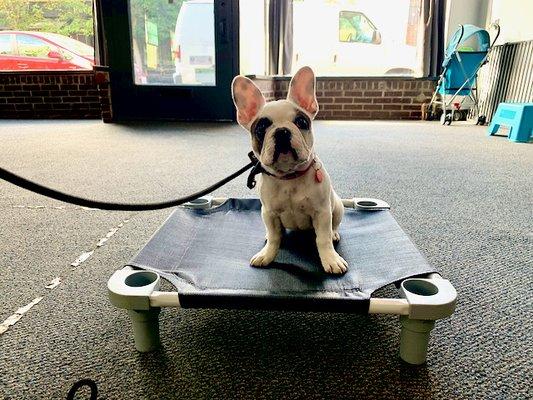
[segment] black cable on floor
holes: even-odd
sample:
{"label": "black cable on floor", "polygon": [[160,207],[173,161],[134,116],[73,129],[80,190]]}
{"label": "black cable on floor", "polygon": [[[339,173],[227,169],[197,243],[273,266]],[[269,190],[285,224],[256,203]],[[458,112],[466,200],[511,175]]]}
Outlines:
{"label": "black cable on floor", "polygon": [[219,188],[242,174],[259,163],[251,151],[249,155],[251,162],[227,177],[204,189],[188,196],[163,202],[130,204],[131,203],[115,203],[92,200],[75,196],[58,191],[44,186],[21,177],[0,167],[0,179],[4,180],[12,184],[35,193],[61,201],[79,206],[104,210],[123,211],[142,211],[157,210],[177,206],[191,201],[208,194]]}

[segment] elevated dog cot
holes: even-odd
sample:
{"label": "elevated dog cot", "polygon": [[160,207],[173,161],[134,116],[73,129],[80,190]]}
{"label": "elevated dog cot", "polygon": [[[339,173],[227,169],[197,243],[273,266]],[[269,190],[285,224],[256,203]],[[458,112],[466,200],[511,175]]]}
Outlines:
{"label": "elevated dog cot", "polygon": [[[348,273],[339,276],[326,274],[321,267],[313,232],[286,232],[280,250],[273,264],[262,269],[249,266],[249,260],[265,243],[265,230],[260,216],[261,205],[259,199],[224,199],[202,198],[175,210],[139,253],[123,268],[115,272],[108,281],[109,300],[117,307],[127,309],[132,320],[136,347],[141,352],[155,350],[160,344],[158,315],[161,307],[240,309],[299,311],[323,311],[368,314],[379,313],[400,315],[401,324],[400,355],[407,363],[422,364],[426,358],[429,334],[436,320],[452,315],[455,307],[456,292],[450,282],[440,277],[414,245],[392,216],[388,204],[380,200],[359,198],[344,200],[345,214],[340,229],[341,240],[335,247],[349,265]],[[375,298],[371,295],[378,289],[391,283],[399,283],[399,298]],[[176,292],[160,292],[161,277],[175,285]]]}

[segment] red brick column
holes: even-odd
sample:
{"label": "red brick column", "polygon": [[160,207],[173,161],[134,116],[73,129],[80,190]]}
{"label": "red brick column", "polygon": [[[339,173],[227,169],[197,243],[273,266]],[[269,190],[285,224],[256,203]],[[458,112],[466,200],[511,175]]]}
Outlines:
{"label": "red brick column", "polygon": [[103,121],[107,123],[112,121],[113,116],[112,109],[111,99],[110,78],[108,70],[106,67],[95,67],[95,82],[98,92],[100,101],[101,109],[101,117]]}

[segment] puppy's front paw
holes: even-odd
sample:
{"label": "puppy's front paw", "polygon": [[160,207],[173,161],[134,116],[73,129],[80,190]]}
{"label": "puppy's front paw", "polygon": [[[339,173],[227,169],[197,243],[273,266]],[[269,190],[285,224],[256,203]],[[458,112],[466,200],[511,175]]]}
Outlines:
{"label": "puppy's front paw", "polygon": [[259,252],[255,255],[254,255],[250,261],[250,264],[253,266],[260,267],[269,265],[274,259],[278,251],[272,248],[267,245]]}
{"label": "puppy's front paw", "polygon": [[321,257],[322,265],[326,273],[337,274],[342,274],[346,272],[348,268],[348,264],[337,252],[333,251],[328,253],[325,257]]}

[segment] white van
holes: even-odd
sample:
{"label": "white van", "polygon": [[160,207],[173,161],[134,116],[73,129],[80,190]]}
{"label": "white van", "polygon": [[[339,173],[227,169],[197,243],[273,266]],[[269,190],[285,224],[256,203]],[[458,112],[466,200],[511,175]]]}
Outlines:
{"label": "white van", "polygon": [[313,67],[318,76],[373,76],[394,75],[413,76],[416,63],[416,46],[407,44],[410,4],[409,0],[338,0],[334,2],[323,0],[303,0],[294,3],[293,19],[294,23],[293,30],[294,49],[293,54],[293,71],[305,64]]}
{"label": "white van", "polygon": [[215,85],[215,47],[214,24],[214,13],[213,0],[190,0],[183,3],[179,12],[176,24],[173,51],[176,71],[173,75],[173,80],[175,84],[193,85]]}

